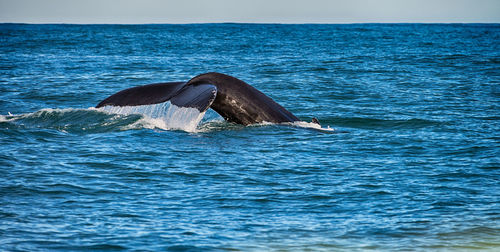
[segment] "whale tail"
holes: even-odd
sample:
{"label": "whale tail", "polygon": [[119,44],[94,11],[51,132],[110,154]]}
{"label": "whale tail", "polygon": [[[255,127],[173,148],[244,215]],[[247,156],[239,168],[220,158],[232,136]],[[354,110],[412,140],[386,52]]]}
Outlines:
{"label": "whale tail", "polygon": [[186,82],[173,82],[152,84],[130,88],[118,92],[105,99],[98,104],[96,108],[107,106],[116,106],[120,107],[129,106],[136,106],[157,104],[169,101],[174,105],[181,107],[195,108],[201,112],[205,112],[209,108],[211,108],[222,116],[225,120],[236,123],[246,125],[266,122],[273,123],[293,122],[300,121],[297,117],[269,97],[245,82],[234,77],[219,73],[213,72],[199,75]]}

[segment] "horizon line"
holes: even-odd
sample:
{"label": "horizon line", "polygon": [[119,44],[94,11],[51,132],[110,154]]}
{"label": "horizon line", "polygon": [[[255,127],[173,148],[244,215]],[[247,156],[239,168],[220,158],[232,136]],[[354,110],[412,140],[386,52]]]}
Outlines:
{"label": "horizon line", "polygon": [[179,23],[171,22],[158,22],[130,23],[104,23],[70,22],[1,22],[0,20],[0,24],[9,24],[32,25],[184,25],[207,24],[253,24],[257,25],[261,24],[284,25],[325,25],[356,24],[500,24],[500,22],[485,22],[481,21],[473,22],[458,22],[454,21],[450,22],[433,22],[429,21],[417,22],[299,22],[296,23],[292,22],[177,22]]}

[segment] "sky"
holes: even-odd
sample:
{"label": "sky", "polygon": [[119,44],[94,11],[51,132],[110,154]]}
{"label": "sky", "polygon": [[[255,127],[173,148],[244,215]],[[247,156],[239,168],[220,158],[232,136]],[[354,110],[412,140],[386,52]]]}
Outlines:
{"label": "sky", "polygon": [[209,23],[232,22],[259,23],[500,23],[500,0],[0,0],[0,23],[64,23],[91,24],[95,23],[132,24],[155,23]]}

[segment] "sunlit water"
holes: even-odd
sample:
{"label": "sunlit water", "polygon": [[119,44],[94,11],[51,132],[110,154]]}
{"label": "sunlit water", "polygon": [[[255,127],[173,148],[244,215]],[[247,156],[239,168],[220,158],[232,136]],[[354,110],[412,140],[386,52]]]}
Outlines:
{"label": "sunlit water", "polygon": [[[0,251],[90,251],[117,250],[144,251],[319,251],[467,250],[481,249],[495,251],[500,250],[500,26],[495,24],[471,25],[368,24],[352,25],[255,25],[233,24],[166,25],[19,25],[0,24],[0,239]],[[305,122],[278,125],[266,123],[246,127],[226,122],[211,109],[204,114],[192,109],[178,108],[168,103],[149,106],[94,109],[95,105],[113,93],[133,86],[166,81],[186,81],[198,74],[210,71],[222,72],[244,80],[271,97]],[[323,127],[310,123],[312,117],[318,117]]]}

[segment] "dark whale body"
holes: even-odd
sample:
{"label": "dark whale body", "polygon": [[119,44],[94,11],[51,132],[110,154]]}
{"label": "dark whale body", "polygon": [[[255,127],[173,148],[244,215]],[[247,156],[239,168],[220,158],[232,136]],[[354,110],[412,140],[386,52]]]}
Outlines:
{"label": "dark whale body", "polygon": [[231,76],[213,72],[199,75],[186,82],[173,82],[152,84],[125,89],[107,98],[99,103],[96,108],[107,106],[134,106],[155,104],[169,101],[173,104],[180,107],[191,107],[203,112],[211,108],[222,116],[225,120],[236,123],[246,125],[265,122],[278,123],[300,121],[297,117],[270,98],[258,90],[243,81]]}

